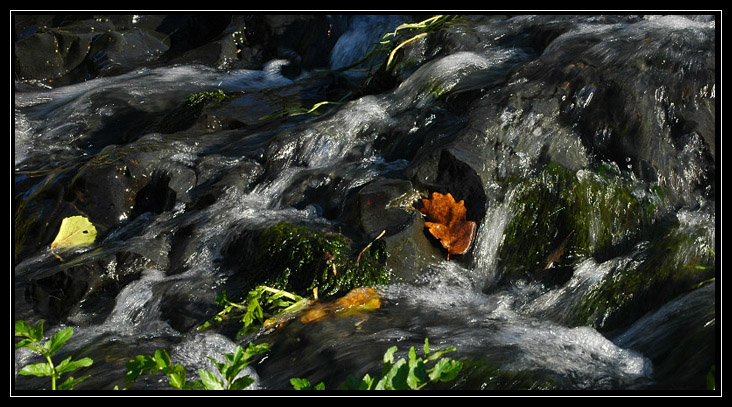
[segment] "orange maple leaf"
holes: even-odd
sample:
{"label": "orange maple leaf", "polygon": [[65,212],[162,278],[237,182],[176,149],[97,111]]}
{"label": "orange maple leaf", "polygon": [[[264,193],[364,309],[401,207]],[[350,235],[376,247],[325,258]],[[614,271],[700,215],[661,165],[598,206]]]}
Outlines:
{"label": "orange maple leaf", "polygon": [[433,236],[440,240],[441,244],[447,251],[447,260],[449,260],[451,254],[456,255],[464,254],[470,247],[474,238],[477,226],[475,222],[466,220],[467,211],[463,200],[456,202],[452,195],[448,193],[444,195],[438,192],[433,192],[431,199],[422,199],[423,207],[419,210],[425,214],[427,219],[425,225]]}

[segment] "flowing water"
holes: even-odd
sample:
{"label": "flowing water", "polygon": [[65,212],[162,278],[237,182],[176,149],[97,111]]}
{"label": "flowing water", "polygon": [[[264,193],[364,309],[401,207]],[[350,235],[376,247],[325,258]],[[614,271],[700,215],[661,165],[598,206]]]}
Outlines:
{"label": "flowing water", "polygon": [[[640,58],[642,50],[614,45],[646,38],[648,46],[661,48],[660,35],[714,42],[715,20],[675,16],[618,20],[548,18],[543,22],[527,17],[475,20],[438,39],[448,51],[414,69],[404,69],[402,85],[385,92],[358,97],[329,109],[327,114],[232,128],[210,126],[167,134],[155,132],[135,134],[133,113],[142,117],[161,116],[194,92],[216,89],[236,95],[252,119],[273,112],[266,104],[268,93],[281,96],[311,79],[306,74],[292,80],[279,74],[284,61],[272,60],[261,70],[219,70],[197,65],[152,67],[47,90],[16,82],[14,153],[15,196],[27,200],[76,174],[90,159],[118,154],[136,158],[143,173],[152,168],[167,175],[175,198],[162,210],[134,214],[121,210],[92,248],[78,252],[63,265],[43,246],[14,264],[14,318],[32,320],[38,317],[26,293],[31,282],[73,266],[96,265],[89,269],[119,286],[73,306],[62,322],[46,324],[50,333],[69,325],[75,334],[63,350],[76,358],[89,355],[95,361],[80,389],[110,389],[124,386],[125,362],[135,356],[165,349],[195,377],[197,367],[212,367],[208,360],[249,341],[269,342],[272,350],[247,372],[257,379],[253,389],[290,389],[289,378],[304,377],[333,389],[349,374],[379,373],[384,350],[397,344],[401,356],[412,346],[457,347],[452,357],[466,361],[463,376],[441,388],[512,390],[530,388],[606,390],[699,388],[699,381],[678,372],[707,371],[716,345],[705,335],[689,346],[683,331],[693,324],[715,330],[715,282],[681,294],[609,328],[572,323],[576,306],[592,288],[644,263],[654,239],[642,234],[624,240],[611,255],[576,256],[567,264],[572,274],[558,285],[519,277],[500,284],[501,244],[516,212],[511,203],[518,186],[503,183],[512,177],[529,179],[547,154],[581,174],[594,158],[576,133],[587,132],[580,117],[573,126],[563,126],[551,114],[583,115],[605,96],[592,82],[577,90],[572,103],[556,109],[541,87],[553,74],[521,75],[538,61],[564,69],[567,61],[555,56],[557,49],[588,47],[599,60]],[[482,168],[477,168],[484,192],[476,238],[468,256],[399,263],[395,274],[412,276],[377,288],[383,302],[379,310],[307,324],[294,322],[274,332],[254,334],[239,340],[218,332],[200,332],[193,326],[216,313],[215,296],[231,284],[233,271],[226,261],[227,249],[241,233],[285,220],[338,231],[341,219],[332,215],[354,192],[375,181],[415,173],[433,147],[448,144],[454,156],[479,154]],[[695,183],[710,173],[694,163],[711,142],[690,130],[674,158],[663,156],[664,148],[644,147],[663,169],[665,162],[691,157],[688,166],[665,173],[678,201],[667,205],[662,218],[672,217],[681,234],[698,234],[698,244],[715,248],[715,202],[713,193],[699,193]],[[383,16],[355,19],[330,54],[334,69],[362,57],[365,47],[398,24],[398,17]],[[646,93],[654,84],[637,84],[639,94],[659,128],[673,127],[668,95]],[[381,149],[383,135],[397,133],[424,139],[417,153]],[[540,52],[519,38],[548,26],[560,33]],[[714,104],[714,82],[693,101],[701,129],[715,125],[704,121],[705,104]],[[442,92],[472,100],[470,109],[451,111],[433,89],[438,82]],[[169,389],[164,377],[148,375],[134,384],[135,389]],[[227,180],[214,200],[200,205],[200,189]],[[682,79],[695,76],[702,63],[692,60],[672,73]],[[15,375],[16,389],[44,387],[43,380]],[[608,152],[605,158],[622,172],[644,153],[617,160]],[[35,360],[28,351],[15,351],[15,370]],[[649,196],[638,173],[624,172],[637,185],[636,196]],[[333,196],[303,199],[301,191],[325,191]],[[118,253],[132,253],[149,261],[127,263]],[[106,139],[103,129],[132,127]],[[612,136],[598,132],[586,136],[601,141]],[[532,110],[516,101],[537,100]],[[471,137],[479,145],[473,153]]]}

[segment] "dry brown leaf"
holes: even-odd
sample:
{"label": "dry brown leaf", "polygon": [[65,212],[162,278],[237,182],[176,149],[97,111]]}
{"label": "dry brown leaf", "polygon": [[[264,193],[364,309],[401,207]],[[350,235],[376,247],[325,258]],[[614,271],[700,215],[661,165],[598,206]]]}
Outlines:
{"label": "dry brown leaf", "polygon": [[380,299],[378,293],[375,289],[368,287],[359,287],[351,290],[347,294],[333,302],[315,304],[308,309],[300,318],[300,322],[307,323],[319,321],[331,315],[340,315],[347,314],[351,312],[367,311],[377,309],[381,307]]}
{"label": "dry brown leaf", "polygon": [[419,210],[426,215],[426,220],[425,225],[433,236],[440,240],[441,244],[447,251],[447,260],[449,260],[451,255],[460,255],[465,253],[470,247],[474,238],[477,226],[475,222],[467,220],[467,211],[463,200],[456,202],[452,195],[448,193],[444,195],[438,192],[433,192],[431,199],[422,199],[423,207]]}

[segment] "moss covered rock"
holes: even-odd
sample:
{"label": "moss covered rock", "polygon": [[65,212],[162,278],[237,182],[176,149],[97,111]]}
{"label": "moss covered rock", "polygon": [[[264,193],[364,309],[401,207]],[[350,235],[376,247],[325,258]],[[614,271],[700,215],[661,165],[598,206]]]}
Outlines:
{"label": "moss covered rock", "polygon": [[637,186],[633,182],[610,171],[595,171],[583,170],[574,172],[556,163],[549,163],[534,176],[517,184],[509,196],[513,217],[506,228],[499,255],[503,272],[510,278],[517,278],[538,269],[543,269],[583,257],[609,258],[620,250],[630,247],[655,220],[657,204],[653,195],[640,191],[636,193]]}
{"label": "moss covered rock", "polygon": [[575,319],[571,322],[576,325],[589,325],[604,331],[619,328],[648,312],[657,308],[677,296],[692,290],[700,284],[714,277],[715,254],[709,248],[714,245],[709,240],[708,231],[702,226],[691,227],[677,224],[670,227],[656,239],[642,245],[627,268],[616,268],[598,284],[591,288],[581,299],[572,313]]}
{"label": "moss covered rock", "polygon": [[278,223],[266,229],[258,238],[254,269],[259,270],[262,284],[307,296],[317,287],[320,298],[342,295],[354,288],[388,283],[392,277],[384,267],[387,255],[382,243],[378,240],[362,252],[351,249],[351,242],[340,233],[319,233],[305,226],[286,223]]}

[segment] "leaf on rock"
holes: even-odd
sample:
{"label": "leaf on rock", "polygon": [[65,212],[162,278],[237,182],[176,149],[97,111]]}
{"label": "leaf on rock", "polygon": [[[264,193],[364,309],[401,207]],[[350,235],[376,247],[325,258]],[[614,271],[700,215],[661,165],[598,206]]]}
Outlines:
{"label": "leaf on rock", "polygon": [[347,294],[333,302],[314,305],[300,317],[300,322],[307,323],[319,321],[331,315],[336,315],[341,316],[364,311],[369,311],[380,308],[381,304],[379,294],[375,289],[368,287],[359,287],[351,290]]}
{"label": "leaf on rock", "polygon": [[463,200],[456,202],[452,195],[448,193],[444,195],[438,192],[433,192],[431,199],[422,199],[423,207],[419,210],[426,215],[426,220],[425,225],[433,236],[441,241],[442,246],[447,250],[447,261],[451,255],[460,255],[465,253],[470,247],[474,238],[477,226],[475,222],[466,220],[467,211]]}
{"label": "leaf on rock", "polygon": [[97,231],[94,225],[84,216],[71,216],[63,219],[58,233],[51,245],[51,251],[55,254],[60,251],[64,251],[92,244],[95,240],[97,235]]}

